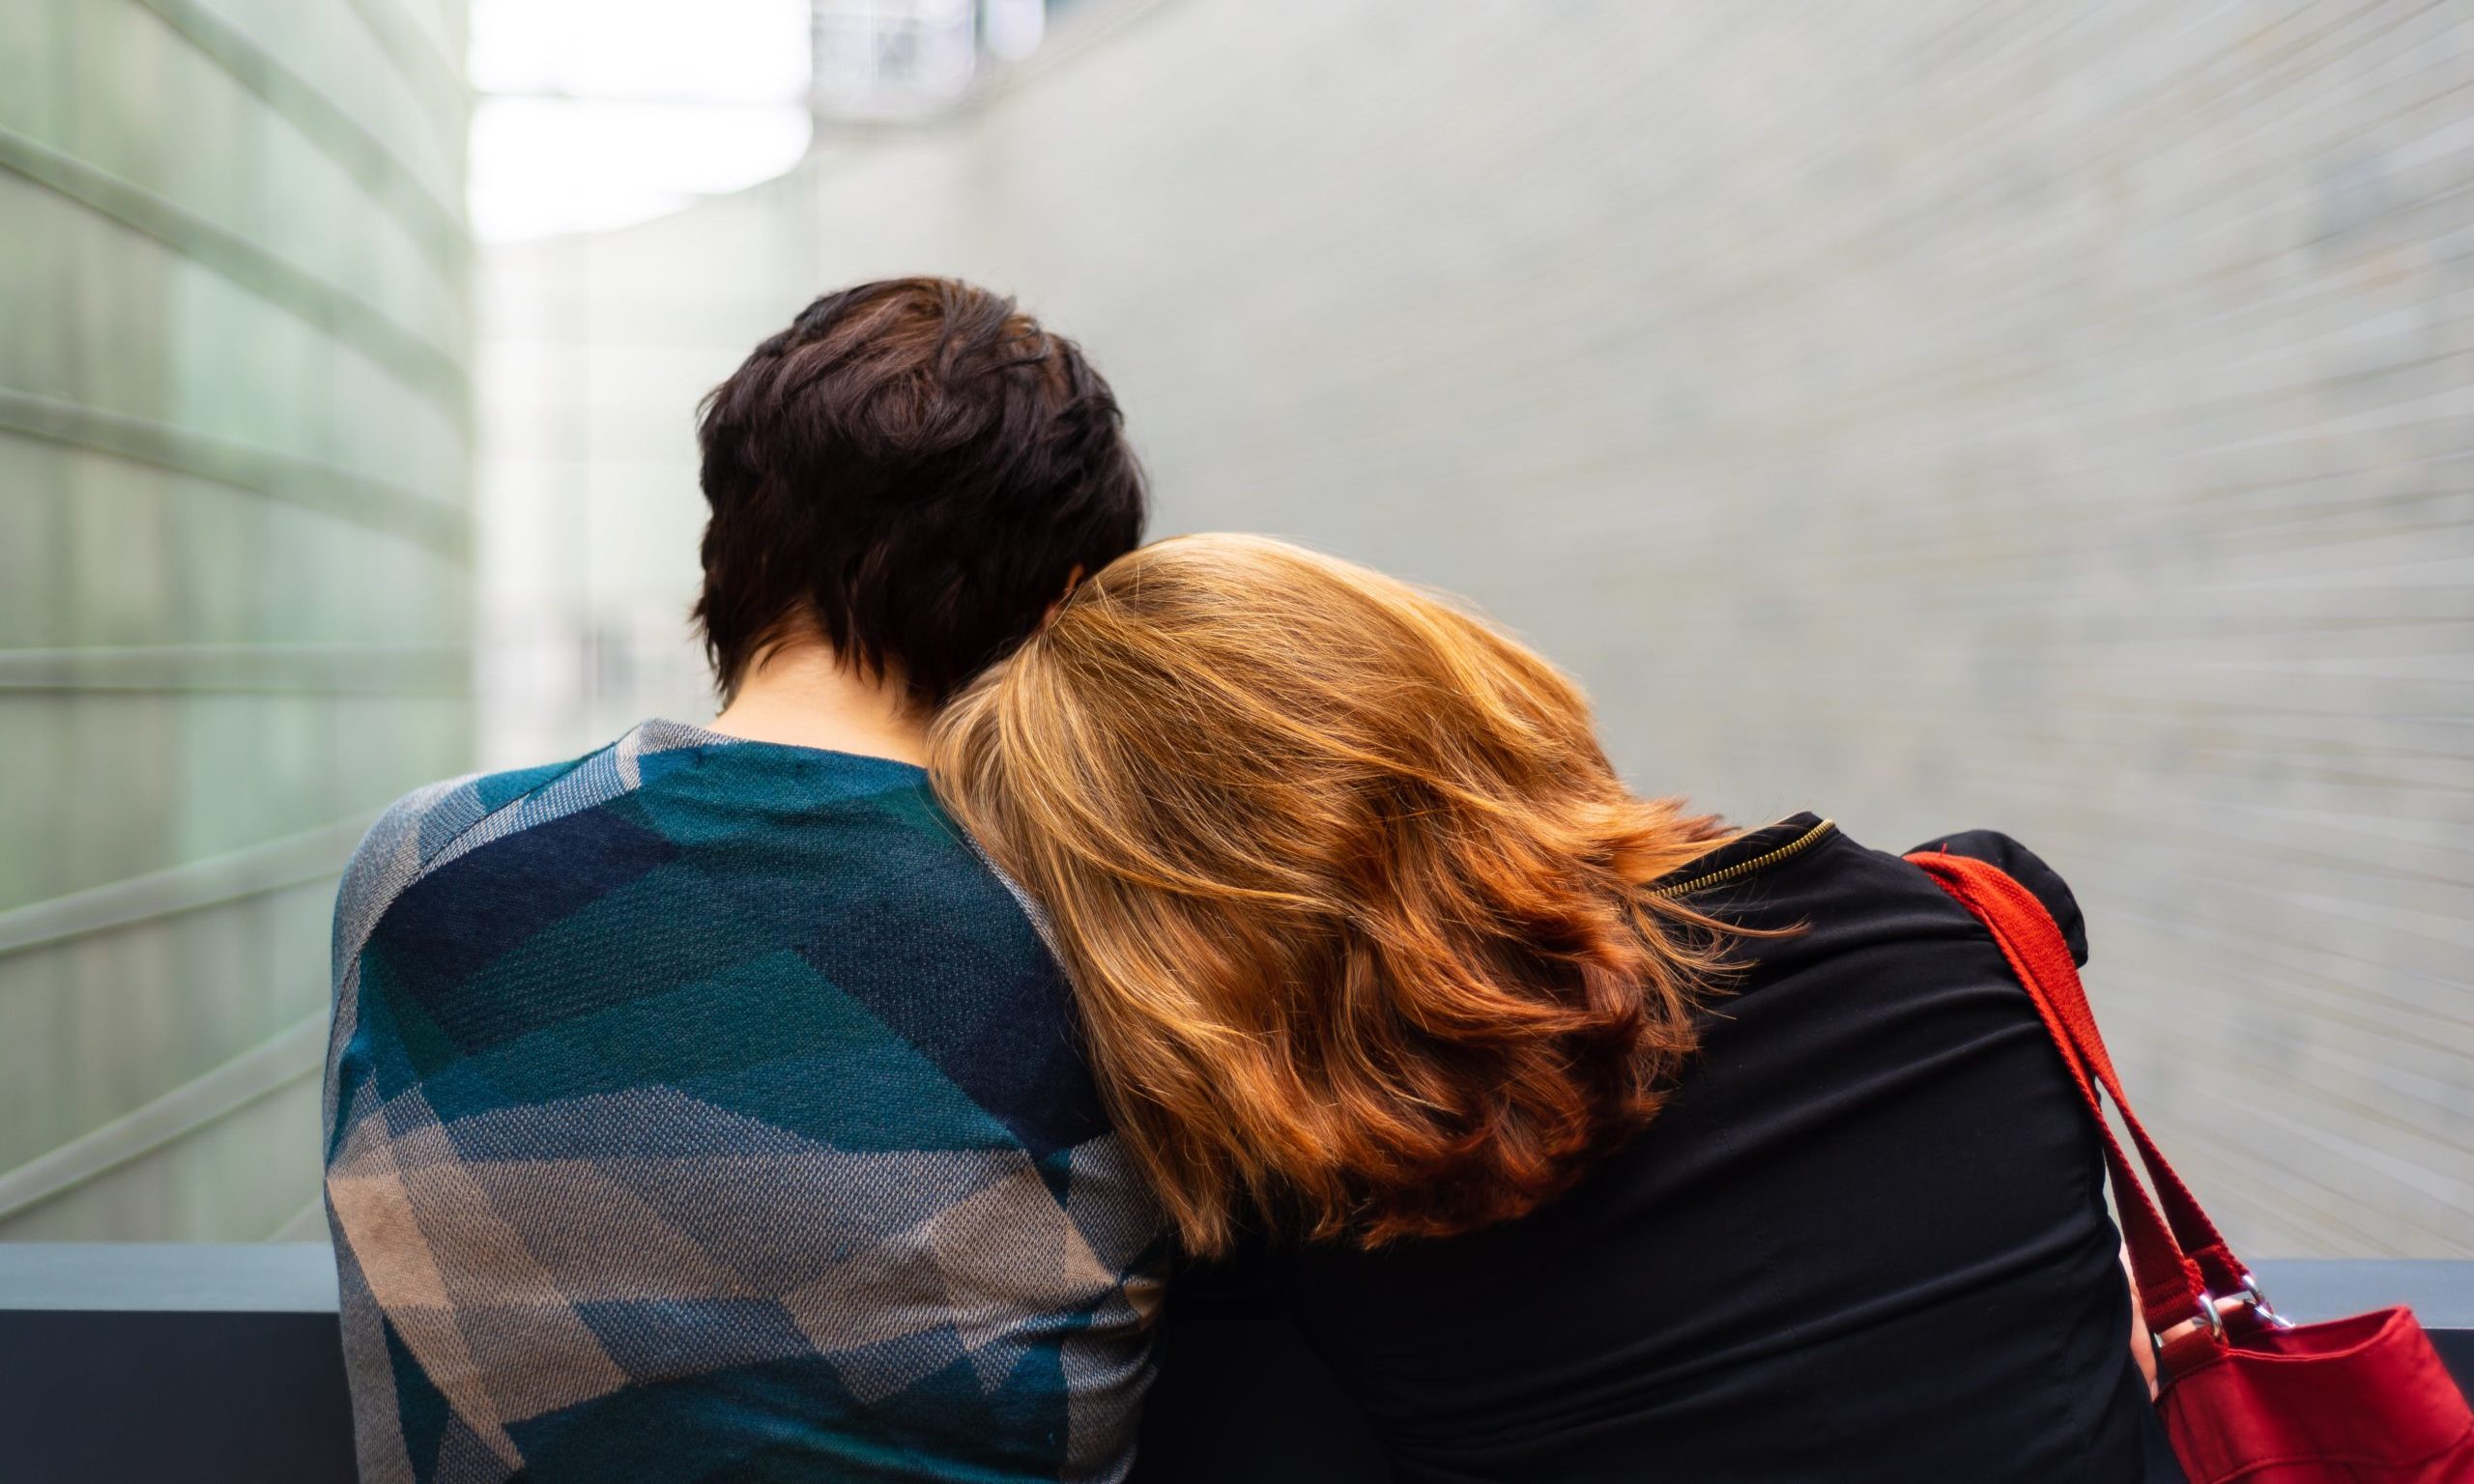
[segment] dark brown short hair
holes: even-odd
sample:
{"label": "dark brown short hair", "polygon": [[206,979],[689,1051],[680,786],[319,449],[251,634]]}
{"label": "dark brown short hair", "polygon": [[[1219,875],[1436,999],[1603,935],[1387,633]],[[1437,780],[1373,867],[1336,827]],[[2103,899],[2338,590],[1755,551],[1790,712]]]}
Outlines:
{"label": "dark brown short hair", "polygon": [[730,695],[769,646],[807,624],[865,672],[901,674],[915,703],[933,707],[1032,632],[1078,568],[1092,573],[1138,543],[1145,516],[1144,485],[1110,388],[1073,342],[1046,331],[1009,299],[954,279],[916,277],[866,283],[819,299],[762,345],[701,404],[702,488],[712,512],[702,544],[705,584],[694,613],[723,694]]}

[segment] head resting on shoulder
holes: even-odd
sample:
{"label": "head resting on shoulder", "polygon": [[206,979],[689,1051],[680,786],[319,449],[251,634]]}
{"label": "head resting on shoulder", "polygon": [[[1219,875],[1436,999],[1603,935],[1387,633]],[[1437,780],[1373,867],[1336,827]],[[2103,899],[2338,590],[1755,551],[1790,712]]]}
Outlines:
{"label": "head resting on shoulder", "polygon": [[1716,824],[1626,789],[1600,751],[1581,691],[1536,653],[1461,607],[1362,567],[1264,537],[1201,534],[1158,542],[1097,571],[1012,658],[961,693],[932,730],[933,772],[948,807],[1047,910],[1081,1007],[1105,1098],[1189,1251],[1215,1253],[1244,1228],[1365,1245],[1469,1230],[1524,1213],[1552,1197],[1652,1117],[1695,1041],[1693,1008],[1718,967],[1714,925],[1642,886],[1709,848]]}

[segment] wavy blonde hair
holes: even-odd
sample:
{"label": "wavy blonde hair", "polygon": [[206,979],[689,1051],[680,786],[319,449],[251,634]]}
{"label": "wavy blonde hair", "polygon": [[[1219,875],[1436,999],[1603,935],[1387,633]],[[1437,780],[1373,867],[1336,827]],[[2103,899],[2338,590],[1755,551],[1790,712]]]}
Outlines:
{"label": "wavy blonde hair", "polygon": [[1240,1226],[1365,1244],[1470,1230],[1532,1211],[1656,1113],[1671,1076],[1695,1044],[1694,1007],[1719,963],[1716,925],[1642,888],[1722,837],[1714,821],[1627,791],[1605,759],[1578,687],[1534,652],[1461,608],[1369,570],[1270,539],[1205,534],[1164,541],[1116,560],[1065,601],[1046,629],[945,709],[932,736],[933,773],[948,808],[1048,912],[1083,1014],[1103,1096],[1189,1251],[1222,1252]]}

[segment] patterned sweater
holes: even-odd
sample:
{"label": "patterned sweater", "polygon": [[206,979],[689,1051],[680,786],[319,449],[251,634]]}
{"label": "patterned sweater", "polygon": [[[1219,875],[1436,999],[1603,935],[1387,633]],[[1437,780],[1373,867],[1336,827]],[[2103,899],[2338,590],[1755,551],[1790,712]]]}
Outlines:
{"label": "patterned sweater", "polygon": [[440,784],[397,803],[360,846],[338,899],[326,1160],[361,1471],[365,1481],[1117,1480],[1129,1467],[1158,1288],[1159,1220],[1104,1119],[1079,1052],[1067,989],[1024,910],[936,807],[921,771],[900,762],[752,742],[655,721],[577,763]]}

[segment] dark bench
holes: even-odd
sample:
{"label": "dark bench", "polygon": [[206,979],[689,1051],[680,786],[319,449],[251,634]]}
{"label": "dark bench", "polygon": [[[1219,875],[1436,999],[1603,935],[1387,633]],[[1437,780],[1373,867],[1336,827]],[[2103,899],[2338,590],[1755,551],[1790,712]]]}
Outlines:
{"label": "dark bench", "polygon": [[[187,1484],[332,1484],[352,1478],[348,1407],[340,1358],[331,1258],[323,1245],[71,1245],[0,1243],[0,1479],[64,1484],[179,1479]],[[2430,1327],[2459,1382],[2474,1390],[2474,1262],[2366,1260],[2262,1263],[2260,1279],[2283,1310],[2299,1319],[2324,1318],[2401,1301],[2410,1303]],[[1277,1447],[1283,1428],[1349,1440],[1356,1423],[1293,1334],[1277,1322],[1200,1313],[1189,1317],[1165,1349],[1162,1420],[1174,1432],[1174,1408],[1208,1405],[1218,1378],[1273,1372],[1297,1378],[1299,1406],[1265,1423],[1264,1443]],[[1243,1478],[1242,1460],[1222,1458],[1213,1471]]]}

